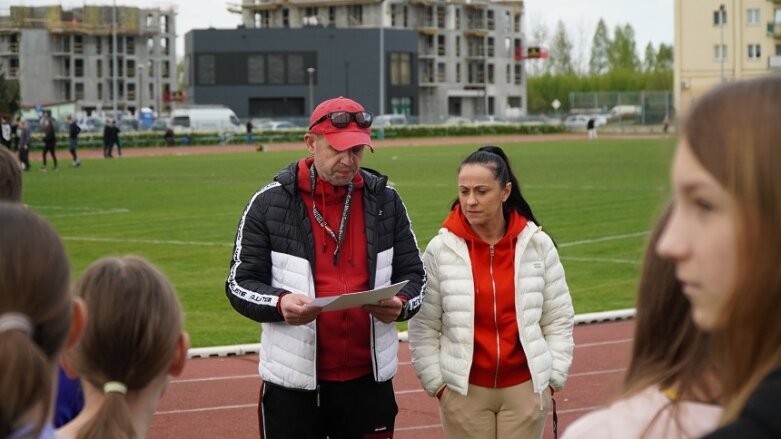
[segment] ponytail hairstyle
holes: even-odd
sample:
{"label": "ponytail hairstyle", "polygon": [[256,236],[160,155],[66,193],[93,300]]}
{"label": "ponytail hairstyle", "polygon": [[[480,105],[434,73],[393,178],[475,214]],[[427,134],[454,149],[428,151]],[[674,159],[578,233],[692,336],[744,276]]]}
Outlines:
{"label": "ponytail hairstyle", "polygon": [[89,316],[83,335],[75,347],[66,354],[70,364],[85,383],[105,392],[102,407],[77,433],[77,439],[100,438],[129,439],[143,436],[145,432],[136,432],[124,392],[110,391],[109,386],[121,385],[127,393],[142,390],[163,373],[167,373],[173,359],[182,330],[182,310],[173,286],[163,274],[146,260],[133,256],[104,258],[92,264],[76,284],[76,294],[84,299]]}
{"label": "ponytail hairstyle", "polygon": [[[502,148],[496,146],[486,145],[471,154],[463,160],[458,169],[459,173],[463,166],[469,164],[479,164],[491,169],[495,178],[499,183],[500,187],[504,187],[508,182],[511,183],[511,192],[503,207],[506,214],[512,211],[516,211],[525,217],[528,221],[533,221],[536,225],[541,226],[541,224],[534,216],[530,206],[523,196],[520,189],[520,185],[511,168],[509,160]],[[459,203],[457,198],[451,206],[451,210],[455,208]]]}
{"label": "ponytail hairstyle", "polygon": [[20,204],[0,202],[0,318],[7,321],[10,313],[16,313],[16,323],[0,330],[0,438],[9,437],[14,430],[20,427],[19,418],[29,410],[39,408],[40,416],[35,423],[33,436],[37,437],[45,426],[51,407],[53,387],[53,378],[56,374],[58,360],[70,328],[72,312],[72,298],[69,291],[69,263],[60,238],[46,221]]}

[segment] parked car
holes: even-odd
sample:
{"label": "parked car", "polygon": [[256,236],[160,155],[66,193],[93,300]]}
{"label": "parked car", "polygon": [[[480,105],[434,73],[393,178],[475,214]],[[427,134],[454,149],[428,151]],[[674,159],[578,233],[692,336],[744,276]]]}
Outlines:
{"label": "parked car", "polygon": [[399,125],[408,125],[408,120],[405,114],[385,114],[383,115],[378,115],[374,117],[372,124],[373,127],[381,127]]}
{"label": "parked car", "polygon": [[85,117],[78,120],[77,123],[82,132],[102,132],[104,127],[105,123],[103,119],[99,117],[92,116],[90,117]]}
{"label": "parked car", "polygon": [[193,107],[178,108],[172,111],[170,121],[170,126],[176,131],[182,132],[201,131],[224,131],[230,133],[236,133],[243,132],[244,128],[235,114],[230,108],[219,106],[191,106]]}
{"label": "parked car", "polygon": [[464,125],[471,125],[473,122],[469,119],[465,117],[459,116],[450,116],[444,123],[444,125],[457,125],[455,126]]}
{"label": "parked car", "polygon": [[604,126],[607,122],[607,117],[600,115],[591,115],[579,114],[577,115],[571,115],[567,117],[564,121],[564,125],[568,130],[581,129],[586,129],[589,120],[593,118],[595,121],[595,127]]}
{"label": "parked car", "polygon": [[261,120],[263,121],[253,122],[253,125],[259,130],[278,130],[298,128],[294,124],[289,121],[279,120],[280,121],[270,120]]}

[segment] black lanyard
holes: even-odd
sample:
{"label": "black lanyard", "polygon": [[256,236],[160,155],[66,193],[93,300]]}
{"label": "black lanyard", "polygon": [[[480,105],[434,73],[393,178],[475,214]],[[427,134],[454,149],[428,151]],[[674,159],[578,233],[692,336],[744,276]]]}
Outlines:
{"label": "black lanyard", "polygon": [[337,265],[340,248],[344,239],[344,235],[347,224],[351,203],[351,198],[354,184],[351,180],[347,187],[347,194],[345,200],[338,232],[338,237],[325,220],[323,216],[315,205],[316,170],[315,169],[314,162],[310,167],[310,177],[313,215],[320,227],[324,229],[336,244],[334,254],[334,265]]}

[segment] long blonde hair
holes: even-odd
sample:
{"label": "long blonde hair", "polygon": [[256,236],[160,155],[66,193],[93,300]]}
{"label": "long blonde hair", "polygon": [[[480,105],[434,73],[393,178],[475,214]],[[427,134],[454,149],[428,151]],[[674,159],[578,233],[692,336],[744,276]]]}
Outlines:
{"label": "long blonde hair", "polygon": [[768,75],[752,80],[735,82],[719,87],[701,98],[694,106],[683,127],[683,134],[697,159],[731,196],[735,203],[737,239],[737,275],[733,292],[724,305],[714,339],[718,344],[725,370],[723,388],[726,404],[723,422],[727,423],[737,418],[748,397],[770,371],[781,364],[781,322],[776,311],[781,308],[781,271],[778,266],[781,256],[781,125],[781,75]]}
{"label": "long blonde hair", "polygon": [[[82,337],[74,348],[68,352],[67,358],[80,377],[101,391],[107,382],[121,382],[131,392],[142,389],[167,369],[171,363],[182,331],[182,311],[174,289],[166,277],[150,263],[137,256],[104,258],[92,264],[77,283],[75,292],[85,300],[89,318]],[[100,409],[80,430],[77,439],[100,438],[131,439],[141,435],[134,428],[126,398],[122,393],[107,392]]]}

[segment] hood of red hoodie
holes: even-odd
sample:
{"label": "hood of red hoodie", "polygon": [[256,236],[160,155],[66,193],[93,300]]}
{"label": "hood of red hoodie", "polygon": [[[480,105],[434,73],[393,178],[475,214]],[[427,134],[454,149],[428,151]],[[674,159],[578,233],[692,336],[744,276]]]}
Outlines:
{"label": "hood of red hoodie", "polygon": [[[444,227],[459,237],[473,244],[487,244],[474,231],[471,227],[462,211],[461,207],[458,203],[450,213],[443,223]],[[512,210],[509,216],[505,233],[503,237],[495,245],[503,244],[507,240],[515,239],[522,231],[526,227],[527,219],[515,210]]]}

